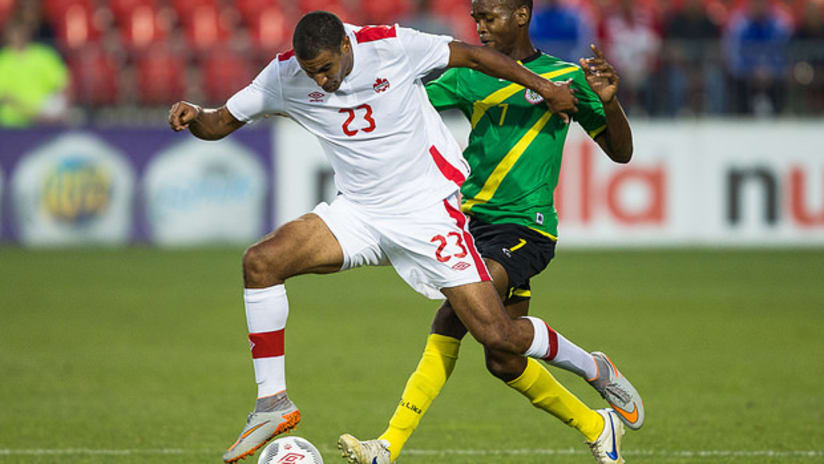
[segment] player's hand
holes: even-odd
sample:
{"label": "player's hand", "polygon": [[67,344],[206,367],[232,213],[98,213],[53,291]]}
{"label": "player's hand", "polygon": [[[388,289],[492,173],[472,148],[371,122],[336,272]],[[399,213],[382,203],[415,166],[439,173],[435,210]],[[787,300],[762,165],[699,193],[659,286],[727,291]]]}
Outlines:
{"label": "player's hand", "polygon": [[172,129],[177,132],[187,129],[192,121],[194,121],[199,115],[202,110],[200,106],[185,101],[181,101],[176,103],[171,107],[168,120]]}
{"label": "player's hand", "polygon": [[579,61],[584,72],[588,83],[593,90],[599,97],[602,102],[606,104],[611,103],[617,94],[618,84],[620,79],[613,66],[607,62],[602,51],[596,45],[592,44],[590,46],[595,56],[586,59],[582,58]]}
{"label": "player's hand", "polygon": [[541,93],[547,106],[548,106],[551,112],[560,116],[565,124],[569,123],[570,118],[570,114],[577,112],[577,107],[578,99],[574,96],[575,89],[571,88],[571,79],[563,82],[559,82],[547,81],[547,85]]}

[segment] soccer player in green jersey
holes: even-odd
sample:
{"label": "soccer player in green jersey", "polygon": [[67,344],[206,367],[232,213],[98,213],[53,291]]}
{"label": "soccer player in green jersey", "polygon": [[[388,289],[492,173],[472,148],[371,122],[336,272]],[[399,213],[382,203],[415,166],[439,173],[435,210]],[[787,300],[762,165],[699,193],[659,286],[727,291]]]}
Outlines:
{"label": "soccer player in green jersey", "polygon": [[[511,317],[527,316],[530,296],[529,279],[543,270],[554,256],[558,220],[553,201],[568,124],[547,109],[539,95],[517,84],[493,78],[469,69],[448,69],[441,77],[427,85],[428,98],[438,111],[457,107],[473,126],[464,155],[473,170],[462,186],[463,212],[470,216],[470,229]],[[568,391],[539,363],[525,357],[485,350],[488,371],[531,400],[532,404],[582,432],[598,463],[621,463],[620,444],[624,424],[636,430],[644,423],[643,402],[635,389],[603,353],[589,353],[550,329],[549,351],[545,359],[550,364],[574,372],[589,382],[613,407],[594,412]],[[537,51],[527,36],[532,9],[532,0],[473,0],[472,13],[482,43],[512,57],[532,71],[552,80],[570,80],[578,99],[578,112],[572,115],[615,163],[628,163],[633,150],[630,126],[616,96],[619,77],[598,48],[593,46],[594,57],[580,60],[580,67]],[[338,442],[345,459],[358,464],[393,463],[452,371],[466,330],[447,302],[438,310],[420,363],[408,381],[400,402],[386,432],[377,440],[360,441],[350,435],[343,435]]]}

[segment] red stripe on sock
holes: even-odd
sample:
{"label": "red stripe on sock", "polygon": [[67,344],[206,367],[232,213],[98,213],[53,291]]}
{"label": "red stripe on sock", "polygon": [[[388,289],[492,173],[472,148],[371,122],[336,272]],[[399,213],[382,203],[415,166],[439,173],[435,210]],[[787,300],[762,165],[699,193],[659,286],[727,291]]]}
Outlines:
{"label": "red stripe on sock", "polygon": [[254,359],[280,356],[284,356],[284,329],[276,331],[259,333],[250,333],[249,336],[251,353]]}
{"label": "red stripe on sock", "polygon": [[548,361],[552,360],[557,356],[558,348],[558,339],[557,334],[549,325],[545,323],[548,331],[549,339],[549,348],[547,353],[544,359]]}

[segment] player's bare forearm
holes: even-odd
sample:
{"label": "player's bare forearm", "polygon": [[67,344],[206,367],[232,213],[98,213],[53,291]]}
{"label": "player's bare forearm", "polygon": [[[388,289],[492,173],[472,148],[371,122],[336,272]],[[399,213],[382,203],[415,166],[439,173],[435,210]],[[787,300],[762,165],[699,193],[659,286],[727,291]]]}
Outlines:
{"label": "player's bare forearm", "polygon": [[607,130],[596,139],[596,140],[608,156],[614,161],[620,163],[628,163],[631,159],[634,149],[631,129],[628,120],[622,107],[616,96],[611,101],[604,103],[604,108],[607,125]]}
{"label": "player's bare forearm", "polygon": [[485,74],[520,84],[537,92],[544,97],[553,112],[573,113],[577,111],[576,105],[577,101],[567,83],[559,84],[548,80],[520,65],[509,57],[489,47],[474,46],[453,40],[450,44],[450,56],[449,67],[465,67],[477,70]]}
{"label": "player's bare forearm", "polygon": [[197,118],[193,120],[189,128],[191,133],[197,137],[206,140],[218,140],[223,138],[243,126],[245,123],[238,120],[224,106],[217,109],[204,109]]}
{"label": "player's bare forearm", "polygon": [[180,131],[187,129],[196,137],[205,140],[220,140],[244,125],[245,123],[236,119],[225,106],[215,109],[204,109],[197,105],[186,102],[178,102],[170,109],[169,122],[173,130]]}

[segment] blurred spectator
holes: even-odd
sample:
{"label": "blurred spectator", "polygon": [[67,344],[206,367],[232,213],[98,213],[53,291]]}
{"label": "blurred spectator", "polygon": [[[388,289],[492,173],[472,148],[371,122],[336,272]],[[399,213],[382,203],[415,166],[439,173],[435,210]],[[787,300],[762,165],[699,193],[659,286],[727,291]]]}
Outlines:
{"label": "blurred spectator", "polygon": [[706,41],[718,39],[720,35],[719,25],[712,20],[705,8],[702,0],[686,0],[681,8],[677,10],[668,19],[664,29],[666,38],[677,40],[693,40]]}
{"label": "blurred spectator", "polygon": [[821,114],[824,110],[824,4],[814,0],[807,0],[801,12],[800,24],[793,38],[791,54],[794,61],[793,70],[793,80],[800,88],[801,98],[795,98],[801,111],[814,114]]}
{"label": "blurred spectator", "polygon": [[791,28],[786,19],[771,8],[768,0],[750,0],[748,7],[731,19],[725,36],[726,60],[731,79],[733,112],[740,114],[754,114],[763,115],[780,113],[783,109],[785,98],[785,81],[787,74],[787,45],[790,38]]}
{"label": "blurred spectator", "polygon": [[546,52],[563,60],[577,63],[578,58],[591,55],[589,44],[594,42],[594,32],[591,22],[583,10],[575,5],[566,3],[562,0],[546,0],[536,2],[529,34],[537,46]]}
{"label": "blurred spectator", "polygon": [[667,18],[664,28],[665,41],[661,57],[661,82],[668,87],[658,94],[663,98],[656,99],[663,105],[661,112],[669,116],[684,114],[710,113],[717,114],[724,110],[724,75],[718,70],[719,51],[717,45],[720,34],[720,27],[709,15],[703,0],[686,0],[683,5]]}
{"label": "blurred spectator", "polygon": [[798,29],[793,37],[798,40],[824,40],[824,3],[817,0],[807,0],[802,11]]}
{"label": "blurred spectator", "polygon": [[60,56],[51,48],[45,45],[31,42],[31,26],[19,20],[12,19],[5,27],[6,46],[0,50],[0,126],[11,127],[24,127],[40,122],[56,121],[63,116],[67,108],[65,93],[68,81],[67,69]]}
{"label": "blurred spectator", "polygon": [[658,54],[661,44],[660,36],[655,28],[653,11],[649,8],[633,0],[618,0],[617,10],[612,14],[607,14],[601,26],[601,33],[609,61],[614,65],[621,76],[620,99],[627,107],[642,110],[648,114],[654,112],[654,92],[651,76],[656,67]]}

